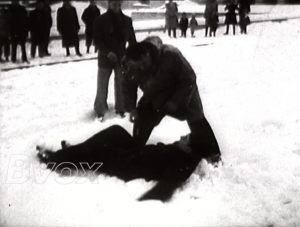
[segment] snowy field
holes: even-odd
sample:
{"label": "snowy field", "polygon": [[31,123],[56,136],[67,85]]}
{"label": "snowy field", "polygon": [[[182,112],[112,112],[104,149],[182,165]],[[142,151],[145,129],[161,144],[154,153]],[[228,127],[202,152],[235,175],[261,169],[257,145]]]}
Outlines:
{"label": "snowy field", "polygon": [[[216,168],[204,163],[196,170],[184,187],[176,191],[171,201],[167,203],[156,201],[139,202],[135,200],[154,184],[140,179],[125,183],[113,177],[98,176],[80,177],[61,177],[39,165],[35,157],[35,146],[41,143],[58,150],[61,139],[65,139],[74,144],[113,124],[123,125],[130,133],[133,125],[127,119],[121,119],[111,114],[106,122],[101,123],[91,117],[91,113],[96,90],[96,80],[97,64],[95,60],[1,72],[0,83],[0,226],[192,226],[300,226],[300,79],[299,75],[300,43],[300,18],[279,23],[269,22],[250,25],[249,35],[223,36],[223,27],[217,33],[218,38],[203,38],[203,30],[197,31],[196,38],[187,38],[169,39],[164,33],[151,33],[161,36],[165,43],[173,44],[180,49],[191,63],[197,74],[197,80],[206,115],[213,128],[219,142],[223,157],[224,164]],[[167,117],[154,131],[148,143],[165,142],[172,142],[188,132],[187,124]],[[113,107],[113,85],[111,82],[109,100]],[[273,9],[283,14],[284,6],[278,6]],[[138,33],[138,40],[144,38],[147,34]],[[293,6],[296,11],[300,11],[300,6]]]}

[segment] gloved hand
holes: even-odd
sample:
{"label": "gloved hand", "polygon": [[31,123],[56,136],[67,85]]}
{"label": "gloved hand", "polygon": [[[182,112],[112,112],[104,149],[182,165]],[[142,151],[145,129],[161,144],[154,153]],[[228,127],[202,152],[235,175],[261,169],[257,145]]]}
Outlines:
{"label": "gloved hand", "polygon": [[107,57],[112,64],[113,64],[117,63],[118,59],[117,55],[113,52],[109,52],[107,55]]}
{"label": "gloved hand", "polygon": [[135,109],[131,111],[130,114],[130,119],[129,117],[130,122],[134,123],[137,119],[138,118],[138,114],[136,109]]}

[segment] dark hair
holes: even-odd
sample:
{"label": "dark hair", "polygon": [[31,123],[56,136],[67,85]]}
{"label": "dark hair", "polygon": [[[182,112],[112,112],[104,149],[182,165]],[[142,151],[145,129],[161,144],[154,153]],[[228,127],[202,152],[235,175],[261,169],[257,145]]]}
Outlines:
{"label": "dark hair", "polygon": [[126,54],[125,52],[126,57],[135,61],[141,59],[142,55],[145,55],[146,53],[150,53],[151,57],[153,60],[157,59],[159,52],[157,47],[151,43],[146,41],[141,41],[143,42],[139,42],[130,46],[126,49]]}

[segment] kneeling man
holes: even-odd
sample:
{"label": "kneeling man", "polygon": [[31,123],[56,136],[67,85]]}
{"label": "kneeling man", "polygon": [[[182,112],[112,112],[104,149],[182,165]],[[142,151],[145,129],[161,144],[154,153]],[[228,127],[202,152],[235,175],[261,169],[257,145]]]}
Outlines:
{"label": "kneeling man", "polygon": [[152,131],[166,115],[171,116],[180,120],[186,120],[191,131],[191,136],[198,136],[195,140],[201,147],[201,156],[213,157],[217,159],[220,158],[220,152],[218,144],[214,134],[204,115],[202,103],[199,94],[196,82],[196,75],[193,69],[187,60],[177,48],[173,46],[162,44],[156,45],[158,37],[155,37],[156,41],[146,40],[128,47],[122,63],[127,76],[138,85],[143,92],[143,96],[141,98],[133,115],[134,126],[133,135],[139,145],[144,145],[147,141]]}

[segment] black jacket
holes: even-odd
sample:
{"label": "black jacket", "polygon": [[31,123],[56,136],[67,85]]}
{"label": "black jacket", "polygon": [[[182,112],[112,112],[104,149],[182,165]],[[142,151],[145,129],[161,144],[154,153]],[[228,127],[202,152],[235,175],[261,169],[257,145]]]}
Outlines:
{"label": "black jacket", "polygon": [[62,36],[63,42],[63,46],[71,46],[76,45],[76,42],[78,42],[78,34],[80,27],[76,10],[72,5],[70,8],[64,7],[59,8],[57,14],[57,28],[59,32]]}
{"label": "black jacket", "polygon": [[100,11],[98,7],[97,6],[89,5],[84,11],[81,18],[83,22],[84,22],[86,27],[85,30],[86,33],[91,34],[93,33],[93,25],[96,18],[100,15]]}
{"label": "black jacket", "polygon": [[29,18],[26,10],[25,7],[24,7],[20,5],[10,5],[9,9],[11,16],[11,36],[14,40],[21,41],[25,41],[28,35],[29,27]]}
{"label": "black jacket", "polygon": [[121,12],[116,15],[112,10],[108,9],[107,11],[96,19],[94,25],[94,41],[95,45],[99,50],[98,58],[98,62],[99,66],[104,67],[112,67],[112,65],[108,59],[106,55],[110,52],[114,52],[117,56],[119,61],[121,60],[125,53],[125,49],[127,41],[131,45],[135,43],[136,39],[134,31],[132,24],[132,19]]}
{"label": "black jacket", "polygon": [[[169,45],[162,45],[157,59],[152,70],[148,75],[144,75],[145,78],[141,80],[141,84],[139,85],[143,92],[143,95],[139,104],[150,103],[156,111],[161,111],[178,119],[185,119],[189,116],[194,115],[196,116],[203,115],[203,109],[197,86],[196,81],[196,74],[187,60],[176,47]],[[176,112],[172,112],[168,109],[166,107],[168,103],[171,103],[177,107]]]}

